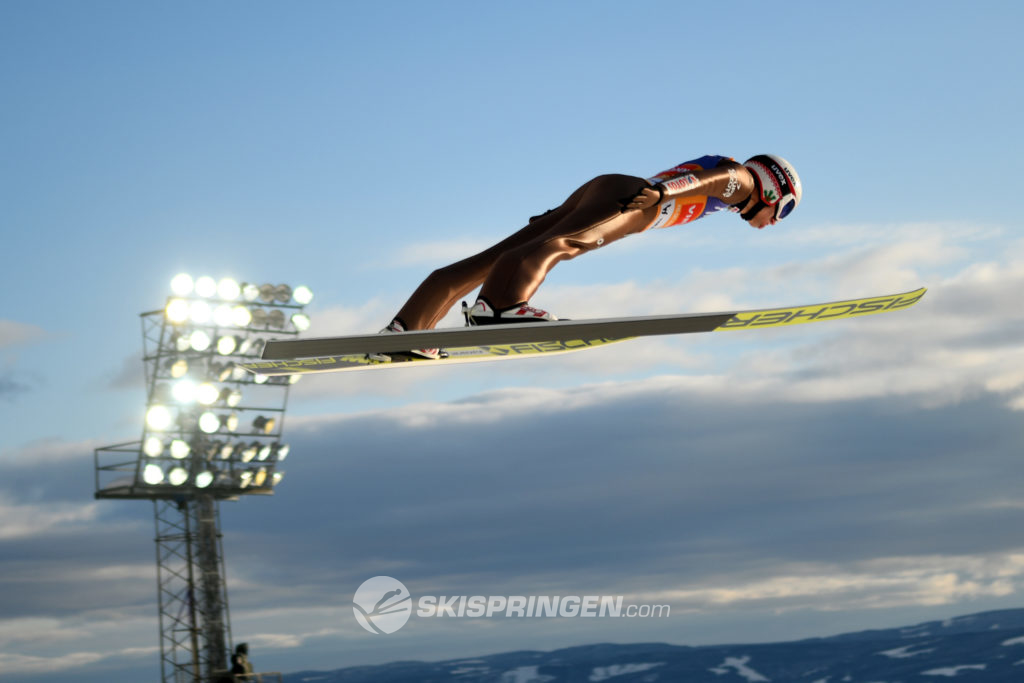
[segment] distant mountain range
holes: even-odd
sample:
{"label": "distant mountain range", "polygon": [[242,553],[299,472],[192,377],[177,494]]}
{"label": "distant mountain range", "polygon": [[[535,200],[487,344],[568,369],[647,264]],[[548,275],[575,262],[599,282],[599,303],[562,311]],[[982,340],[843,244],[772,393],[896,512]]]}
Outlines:
{"label": "distant mountain range", "polygon": [[893,683],[958,681],[1024,683],[1024,608],[983,613],[896,629],[868,631],[786,643],[690,647],[661,644],[596,644],[546,652],[524,651],[439,662],[398,662],[376,666],[354,667],[324,672],[305,671],[284,676],[285,683],[590,683],[607,681],[611,683],[668,682],[703,683]]}

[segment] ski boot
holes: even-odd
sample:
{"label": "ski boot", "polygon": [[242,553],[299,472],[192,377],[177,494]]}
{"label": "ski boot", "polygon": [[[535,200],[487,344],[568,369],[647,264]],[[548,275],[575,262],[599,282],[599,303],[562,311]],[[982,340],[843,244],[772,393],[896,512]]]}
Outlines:
{"label": "ski boot", "polygon": [[[418,349],[407,351],[397,351],[385,353],[368,353],[367,357],[372,360],[383,362],[389,362],[406,360],[421,359],[434,360],[447,357],[447,352],[441,349],[435,348],[428,349]],[[406,331],[402,323],[399,320],[395,319],[379,332],[382,334],[389,333],[401,333]]]}
{"label": "ski boot", "polygon": [[486,299],[478,298],[473,307],[468,307],[465,301],[462,305],[467,326],[518,323],[546,322],[557,321],[557,317],[546,311],[529,306],[526,301],[499,311],[495,310]]}

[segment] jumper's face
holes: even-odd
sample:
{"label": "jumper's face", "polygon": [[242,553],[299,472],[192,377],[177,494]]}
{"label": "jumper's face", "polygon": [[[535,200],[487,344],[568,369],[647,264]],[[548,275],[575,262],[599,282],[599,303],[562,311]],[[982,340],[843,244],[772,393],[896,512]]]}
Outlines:
{"label": "jumper's face", "polygon": [[760,211],[747,221],[752,227],[760,229],[777,223],[777,221],[774,217],[775,206],[765,206]]}

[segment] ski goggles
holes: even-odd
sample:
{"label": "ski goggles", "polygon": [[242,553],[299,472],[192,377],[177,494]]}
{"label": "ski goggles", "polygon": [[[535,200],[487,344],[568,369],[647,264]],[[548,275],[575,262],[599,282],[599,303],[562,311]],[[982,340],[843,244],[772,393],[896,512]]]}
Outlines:
{"label": "ski goggles", "polygon": [[797,204],[796,199],[793,195],[788,194],[775,205],[775,216],[777,220],[781,220],[790,214]]}

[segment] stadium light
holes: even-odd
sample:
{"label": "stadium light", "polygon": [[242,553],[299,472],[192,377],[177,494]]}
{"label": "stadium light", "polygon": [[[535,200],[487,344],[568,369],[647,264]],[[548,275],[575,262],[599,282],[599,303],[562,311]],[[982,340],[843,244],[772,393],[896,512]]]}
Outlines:
{"label": "stadium light", "polygon": [[217,293],[217,282],[212,277],[206,276],[201,276],[195,282],[195,293],[199,296],[205,298],[213,298]]}
{"label": "stadium light", "polygon": [[276,422],[274,418],[270,418],[263,416],[258,416],[253,421],[252,426],[257,431],[265,434],[269,434],[273,432],[276,425]]}
{"label": "stadium light", "polygon": [[172,458],[179,460],[186,458],[190,454],[191,448],[188,443],[181,439],[173,439],[170,445],[170,454]]}
{"label": "stadium light", "polygon": [[146,417],[146,424],[155,431],[164,431],[172,424],[172,416],[169,410],[164,405],[153,405],[147,410]]}
{"label": "stadium light", "polygon": [[198,300],[192,302],[189,306],[189,319],[193,324],[202,325],[207,323],[211,320],[212,314],[212,309],[209,303],[204,300]]}
{"label": "stadium light", "polygon": [[238,299],[241,294],[241,288],[238,282],[231,278],[222,278],[217,285],[217,295],[222,299],[230,301]]}
{"label": "stadium light", "polygon": [[249,463],[257,456],[260,446],[259,442],[253,442],[242,448],[240,455],[240,460],[244,463]]}
{"label": "stadium light", "polygon": [[220,391],[215,384],[208,382],[204,382],[196,387],[195,392],[195,399],[200,405],[207,406],[213,405],[218,399],[220,395]]}
{"label": "stadium light", "polygon": [[169,373],[171,377],[177,379],[185,376],[188,371],[188,361],[182,358],[172,359],[172,360],[169,366]]}
{"label": "stadium light", "polygon": [[266,481],[268,473],[266,467],[259,467],[254,474],[253,480],[253,484],[257,487],[262,487]]}
{"label": "stadium light", "polygon": [[270,327],[278,329],[282,329],[285,325],[285,317],[284,312],[280,309],[273,309],[267,313],[266,324]]}
{"label": "stadium light", "polygon": [[164,481],[164,473],[162,468],[156,464],[147,464],[143,470],[143,480],[146,484],[153,485],[158,485]]}
{"label": "stadium light", "polygon": [[158,457],[163,453],[164,447],[162,440],[159,437],[151,436],[144,441],[143,452],[148,456],[152,458]]}
{"label": "stadium light", "polygon": [[229,304],[221,304],[214,307],[212,313],[212,320],[217,327],[230,327],[234,325],[234,319],[235,315],[233,306]]}
{"label": "stadium light", "polygon": [[198,352],[206,351],[210,346],[212,341],[209,334],[204,329],[198,329],[193,331],[189,337],[189,342],[192,349]]}
{"label": "stadium light", "polygon": [[235,367],[230,363],[226,361],[212,361],[208,367],[208,374],[210,379],[219,382],[226,382],[230,378]]}
{"label": "stadium light", "polygon": [[198,423],[199,429],[206,434],[212,434],[217,432],[221,426],[220,418],[214,413],[207,411],[200,415]]}
{"label": "stadium light", "polygon": [[191,403],[196,400],[196,386],[195,382],[189,379],[185,378],[174,383],[172,389],[172,394],[175,401],[185,404]]}
{"label": "stadium light", "polygon": [[228,335],[220,337],[217,342],[217,350],[218,354],[225,356],[233,355],[238,348],[239,344],[238,338]]}
{"label": "stadium light", "polygon": [[284,304],[288,303],[292,297],[292,291],[291,287],[285,284],[279,284],[274,289],[274,299],[277,303]]}
{"label": "stadium light", "polygon": [[[136,447],[139,459],[134,478],[139,484],[163,490],[205,489],[234,496],[241,481],[235,467],[251,462],[274,464],[288,456],[288,446],[279,442],[280,416],[283,412],[288,388],[299,376],[275,378],[250,374],[236,364],[240,361],[260,356],[269,336],[296,335],[309,329],[310,319],[303,309],[314,297],[307,285],[242,282],[233,278],[179,273],[171,279],[169,293],[163,309],[143,314],[146,373],[148,387],[143,436]],[[277,481],[271,469],[260,477],[267,486]],[[226,474],[208,466],[211,461],[225,464]],[[249,487],[258,475],[258,467],[249,473]],[[274,396],[281,397],[277,406],[266,402]],[[261,388],[245,393],[245,387],[255,385]]]}
{"label": "stadium light", "polygon": [[175,332],[172,336],[171,340],[174,350],[180,353],[186,352],[191,349],[189,335],[184,335],[179,332]]}
{"label": "stadium light", "polygon": [[171,280],[171,286],[172,292],[178,296],[182,297],[190,295],[193,291],[194,287],[194,282],[191,276],[186,273],[180,273]]}
{"label": "stadium light", "polygon": [[183,299],[171,299],[167,304],[165,310],[167,319],[174,324],[180,324],[185,322],[189,319],[190,307],[188,302]]}
{"label": "stadium light", "polygon": [[238,305],[231,308],[231,324],[237,327],[246,327],[250,325],[252,321],[252,315],[249,309],[246,306]]}
{"label": "stadium light", "polygon": [[171,468],[167,474],[168,483],[174,486],[180,486],[186,483],[189,477],[188,472],[184,467],[178,466]]}

